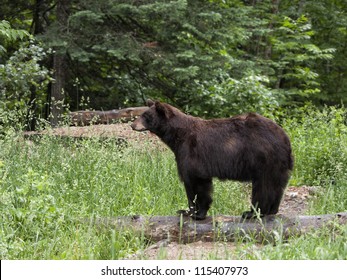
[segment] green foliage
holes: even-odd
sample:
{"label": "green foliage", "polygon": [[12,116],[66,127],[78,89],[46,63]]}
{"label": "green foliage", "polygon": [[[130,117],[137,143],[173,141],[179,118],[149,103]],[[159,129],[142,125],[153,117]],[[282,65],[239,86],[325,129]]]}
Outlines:
{"label": "green foliage", "polygon": [[[56,232],[59,228],[63,226],[64,219],[61,218],[60,211],[57,207],[56,202],[51,190],[54,186],[46,174],[42,175],[35,172],[30,168],[27,173],[18,178],[17,184],[6,190],[6,180],[2,180],[1,201],[1,208],[6,210],[2,215],[2,220],[7,222],[6,227],[2,227],[1,235],[1,247],[0,252],[2,256],[9,254],[13,251],[13,258],[17,258],[21,251],[25,250],[25,247],[29,244],[41,243],[42,236],[45,236],[45,232],[51,231]],[[7,163],[3,163],[5,169]],[[4,242],[9,245],[4,246]],[[3,176],[7,175],[6,172]]]}
{"label": "green foliage", "polygon": [[314,31],[309,17],[303,13],[293,16],[293,14],[288,14],[288,8],[282,6],[278,6],[270,1],[261,1],[255,5],[253,10],[250,13],[258,20],[253,23],[255,24],[251,39],[247,43],[247,51],[253,57],[251,65],[256,71],[268,77],[270,82],[269,87],[276,92],[279,99],[280,104],[286,104],[295,102],[301,105],[308,99],[314,100],[318,97],[321,90],[320,78],[318,74],[318,66],[321,61],[329,61],[333,59],[334,48],[323,48],[313,43]]}
{"label": "green foliage", "polygon": [[327,60],[324,59],[317,61],[316,68],[316,72],[319,76],[318,80],[321,86],[321,90],[320,93],[316,94],[316,98],[322,102],[329,104],[339,104],[346,102],[346,83],[345,74],[347,70],[345,59],[346,57],[346,36],[347,18],[345,12],[347,8],[347,2],[343,0],[332,1],[326,0],[320,0],[319,2],[310,0],[305,2],[303,6],[295,12],[294,7],[289,7],[293,1],[285,1],[288,6],[287,10],[296,16],[300,11],[306,15],[310,22],[314,33],[311,39],[312,43],[322,49],[332,49],[336,50],[333,54],[334,58]]}
{"label": "green foliage", "polygon": [[[200,5],[197,1],[178,0],[174,1],[146,1],[136,4],[125,1],[104,1],[88,1],[81,6],[77,6],[76,12],[72,13],[69,18],[69,33],[54,32],[56,25],[51,26],[48,33],[42,37],[50,47],[59,46],[64,48],[73,62],[74,72],[81,82],[78,96],[74,93],[75,89],[69,88],[72,104],[78,103],[81,96],[90,97],[95,107],[111,108],[128,103],[142,103],[147,96],[168,98],[180,104],[186,103],[187,95],[194,93],[196,84],[189,82],[193,79],[210,80],[226,62],[225,51],[229,41],[235,41],[234,37],[223,24],[227,24],[227,10],[220,10],[219,5],[207,4],[208,8]],[[51,32],[55,37],[50,36]]]}
{"label": "green foliage", "polygon": [[234,79],[225,75],[225,77],[218,79],[222,82],[217,83],[217,80],[211,83],[205,82],[199,83],[197,95],[193,96],[189,103],[191,105],[185,110],[196,115],[204,115],[210,117],[228,117],[236,114],[240,114],[246,112],[257,112],[263,114],[267,114],[277,107],[279,106],[278,99],[275,93],[265,86],[268,82],[267,77],[251,74],[246,76],[240,80]]}
{"label": "green foliage", "polygon": [[2,131],[12,128],[23,130],[36,115],[44,116],[44,108],[46,101],[46,92],[49,81],[51,83],[50,73],[46,67],[42,66],[42,61],[47,57],[47,52],[38,44],[33,41],[25,43],[15,52],[8,59],[5,64],[0,64],[0,127]]}
{"label": "green foliage", "polygon": [[347,162],[347,150],[345,144],[347,140],[347,127],[345,123],[346,113],[346,109],[324,108],[321,112],[311,107],[307,107],[297,112],[297,117],[287,119],[283,125],[287,130],[293,142],[293,148],[295,156],[295,167],[293,183],[296,185],[304,184],[315,185],[328,185],[332,183],[337,184],[340,179],[344,181],[347,176],[346,170]]}
{"label": "green foliage", "polygon": [[311,42],[311,38],[314,34],[312,27],[306,16],[302,15],[296,20],[294,20],[288,17],[284,17],[276,34],[271,37],[271,39],[273,50],[273,55],[275,58],[275,68],[278,75],[276,79],[277,83],[282,83],[282,88],[289,88],[292,92],[304,97],[320,92],[320,86],[318,78],[318,75],[312,67],[317,59],[332,60],[335,49],[331,48],[322,50]]}
{"label": "green foliage", "polygon": [[19,40],[23,40],[25,38],[29,37],[29,33],[27,31],[23,30],[12,29],[10,23],[4,20],[3,20],[1,21],[0,22],[0,55],[4,55],[7,51],[8,46]]}
{"label": "green foliage", "polygon": [[[141,103],[148,97],[164,99],[181,107],[191,107],[190,111],[202,114],[213,112],[211,116],[219,115],[223,116],[226,112],[220,109],[218,100],[230,100],[233,104],[229,104],[236,112],[250,108],[262,112],[267,103],[274,104],[270,99],[275,98],[275,103],[281,105],[295,102],[300,105],[309,99],[318,100],[323,97],[320,69],[321,65],[332,60],[336,49],[334,45],[330,46],[314,42],[316,34],[313,17],[300,8],[300,3],[288,3],[284,0],[280,5],[269,1],[255,2],[251,5],[243,4],[239,1],[208,1],[204,2],[191,0],[163,1],[146,1],[134,4],[127,1],[86,1],[83,6],[76,4],[76,12],[71,13],[69,21],[69,32],[56,36],[54,24],[44,37],[50,46],[63,46],[66,51],[75,63],[75,73],[81,82],[78,97],[75,93],[76,88],[69,88],[73,108],[82,96],[89,97],[95,107],[110,108],[126,104]],[[235,85],[246,82],[246,92],[250,87],[248,81],[250,77],[265,77],[257,80],[257,86],[252,85],[252,91],[257,93],[260,98],[250,98],[248,93],[236,92],[225,86],[224,80],[233,81]],[[258,99],[268,100],[262,108],[258,108]],[[300,12],[292,12],[298,5]],[[55,35],[54,39],[49,35],[50,31]],[[216,88],[226,89],[220,93]],[[260,97],[265,88],[267,93]]]}
{"label": "green foliage", "polygon": [[[46,48],[52,48],[65,58],[66,65],[61,66],[65,77],[63,83],[65,100],[72,110],[78,109],[82,99],[88,99],[93,109],[110,109],[143,104],[147,97],[164,100],[195,114],[213,116],[223,116],[248,110],[263,112],[289,105],[302,106],[306,102],[335,104],[345,100],[345,46],[346,29],[345,2],[321,0],[317,1],[240,1],[236,0],[220,1],[177,0],[173,1],[161,0],[131,1],[115,0],[59,2],[57,6],[52,1],[47,0],[36,6],[34,1],[16,1],[17,5],[5,0],[2,10],[6,21],[1,21],[1,44],[9,56],[19,47],[8,42],[18,40],[25,35],[19,28],[31,30],[37,39],[42,40]],[[18,19],[12,19],[13,6],[18,12]],[[61,10],[65,11],[62,21],[59,17]],[[44,96],[49,99],[49,93],[46,87]],[[8,22],[19,29],[11,29]],[[53,66],[43,62],[48,69]],[[49,111],[47,103],[45,111]]]}
{"label": "green foliage", "polygon": [[2,133],[13,130],[22,130],[25,128],[30,128],[30,124],[34,118],[39,116],[43,117],[48,83],[51,81],[48,69],[42,65],[42,61],[47,57],[47,53],[40,44],[33,39],[27,31],[13,29],[8,22],[2,21],[0,24],[0,45],[0,55],[7,53],[0,60],[0,129]]}

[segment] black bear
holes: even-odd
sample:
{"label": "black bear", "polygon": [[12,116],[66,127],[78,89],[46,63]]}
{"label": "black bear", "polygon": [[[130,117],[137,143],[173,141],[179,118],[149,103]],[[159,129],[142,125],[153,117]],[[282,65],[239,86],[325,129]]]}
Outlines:
{"label": "black bear", "polygon": [[212,178],[216,177],[223,180],[227,179],[252,182],[251,210],[243,213],[243,218],[250,218],[254,216],[254,210],[260,211],[260,215],[276,214],[278,209],[293,166],[293,159],[291,146],[289,138],[281,127],[271,120],[255,113],[250,113],[228,118],[207,120],[187,115],[169,104],[148,100],[146,105],[150,108],[134,121],[131,126],[135,131],[143,131],[148,130],[158,136],[172,150],[175,155],[179,175],[184,184],[189,204],[189,210],[179,210],[178,213],[188,215],[197,220],[204,220],[212,202]]}

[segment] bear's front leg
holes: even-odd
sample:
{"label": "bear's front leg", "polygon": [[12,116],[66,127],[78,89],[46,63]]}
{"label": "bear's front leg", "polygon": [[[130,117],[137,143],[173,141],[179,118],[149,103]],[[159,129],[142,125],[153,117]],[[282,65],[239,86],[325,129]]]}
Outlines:
{"label": "bear's front leg", "polygon": [[183,181],[184,183],[188,199],[189,206],[189,210],[179,210],[177,214],[181,214],[185,216],[189,216],[196,220],[201,220],[205,219],[208,211],[212,202],[211,191],[212,193],[212,179],[190,178],[190,180]]}
{"label": "bear's front leg", "polygon": [[190,217],[194,219],[195,220],[204,220],[206,218],[207,210],[205,213],[200,211],[197,211],[195,207],[190,207],[189,209],[185,210],[178,210],[177,213],[179,215],[183,215],[185,217]]}
{"label": "bear's front leg", "polygon": [[178,210],[177,213],[178,215],[182,215],[186,217],[192,217],[197,213],[197,209],[196,206],[195,201],[190,199],[187,193],[188,199],[188,203],[189,207],[188,209]]}

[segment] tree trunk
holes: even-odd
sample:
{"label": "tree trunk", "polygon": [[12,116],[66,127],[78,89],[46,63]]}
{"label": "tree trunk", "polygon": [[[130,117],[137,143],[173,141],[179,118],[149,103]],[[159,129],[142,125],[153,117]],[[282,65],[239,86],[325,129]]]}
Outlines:
{"label": "tree trunk", "polygon": [[[36,115],[37,105],[36,86],[32,85],[30,89],[31,95],[30,93],[30,98],[28,104],[26,120],[26,125],[25,129],[28,131],[35,130],[36,128],[36,120],[37,116]],[[34,5],[33,6],[33,17],[31,29],[31,33],[36,36],[36,35],[44,33],[43,22],[42,14],[43,10],[44,0],[36,0]],[[42,66],[42,62],[38,62],[41,64]]]}
{"label": "tree trunk", "polygon": [[34,5],[33,8],[33,18],[31,30],[31,33],[35,35],[40,34],[41,34],[44,32],[43,23],[42,13],[43,13],[44,0],[36,0]]}
{"label": "tree trunk", "polygon": [[59,123],[61,119],[61,115],[63,112],[63,106],[62,108],[64,97],[65,75],[65,55],[63,54],[55,53],[53,59],[53,64],[54,74],[53,76],[54,80],[52,84],[51,91],[50,110],[51,108],[50,117],[50,122],[52,126],[56,127]]}
{"label": "tree trunk", "polygon": [[[268,28],[273,31],[274,29],[274,21],[278,20],[276,18],[277,14],[278,16],[279,10],[280,0],[272,0],[272,17],[269,24]],[[267,60],[271,59],[272,55],[272,43],[268,41],[266,44],[265,50],[264,53],[264,58]]]}
{"label": "tree trunk", "polygon": [[[64,90],[66,79],[66,53],[64,49],[60,48],[55,48],[55,52],[53,58],[53,76],[54,80],[51,87],[50,108],[51,109],[50,116],[50,121],[53,126],[57,126],[60,122],[63,111]],[[57,22],[59,29],[61,39],[62,41],[64,37],[64,33],[67,33],[67,23],[68,19],[69,11],[70,0],[58,0],[57,3],[57,11],[56,9]]]}

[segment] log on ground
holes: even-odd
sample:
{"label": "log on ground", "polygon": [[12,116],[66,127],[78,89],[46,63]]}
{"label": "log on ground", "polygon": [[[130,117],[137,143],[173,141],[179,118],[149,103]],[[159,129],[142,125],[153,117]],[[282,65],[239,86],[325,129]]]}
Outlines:
{"label": "log on ground", "polygon": [[145,111],[148,110],[148,107],[129,107],[129,108],[109,110],[110,111],[78,111],[70,113],[70,117],[72,125],[78,126],[82,126],[94,124],[108,124],[112,123],[117,120],[123,120],[128,121],[140,115]]}
{"label": "log on ground", "polygon": [[297,236],[307,232],[321,228],[325,226],[332,226],[336,223],[342,225],[347,224],[347,212],[342,213],[312,216],[307,216],[287,217],[283,215],[272,215],[261,218],[245,220],[238,216],[224,216],[208,217],[202,221],[195,221],[187,217],[171,216],[158,216],[150,217],[140,216],[126,217],[104,218],[96,218],[92,221],[87,221],[97,226],[120,229],[124,228],[130,229],[142,234],[149,240],[153,242],[158,242],[164,240],[171,242],[188,243],[199,241],[224,241],[247,240],[247,238],[261,242],[267,241],[272,242],[280,235],[282,239],[286,239],[291,236]]}

